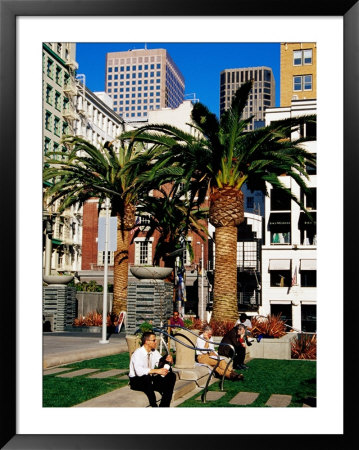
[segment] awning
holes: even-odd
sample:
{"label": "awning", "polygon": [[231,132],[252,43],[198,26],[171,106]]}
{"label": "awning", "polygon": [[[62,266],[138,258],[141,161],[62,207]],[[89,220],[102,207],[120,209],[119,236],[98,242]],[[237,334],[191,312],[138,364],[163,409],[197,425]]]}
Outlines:
{"label": "awning", "polygon": [[290,270],[291,268],[291,260],[285,259],[271,259],[269,262],[269,270]]}
{"label": "awning", "polygon": [[311,215],[313,219],[313,221],[312,222],[306,214],[307,213],[302,212],[301,211],[298,225],[300,229],[301,228],[312,227],[316,225],[316,212],[310,212]]}
{"label": "awning", "polygon": [[52,244],[59,245],[61,245],[63,242],[60,240],[53,238],[52,240]]}
{"label": "awning", "polygon": [[291,214],[289,213],[271,213],[269,219],[269,226],[275,226],[290,225],[291,221]]}
{"label": "awning", "polygon": [[317,270],[316,259],[301,259],[300,262],[300,270],[308,270],[313,271]]}

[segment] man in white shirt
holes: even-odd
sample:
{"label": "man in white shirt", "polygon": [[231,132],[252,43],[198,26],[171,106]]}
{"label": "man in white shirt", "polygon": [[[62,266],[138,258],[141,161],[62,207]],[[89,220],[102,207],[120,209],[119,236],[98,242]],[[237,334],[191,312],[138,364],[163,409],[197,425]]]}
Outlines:
{"label": "man in white shirt", "polygon": [[[214,348],[214,343],[210,340],[213,334],[213,330],[210,326],[206,326],[203,331],[203,333],[197,339],[196,343],[196,347],[204,350],[196,350],[196,358],[199,364],[206,364],[212,366],[212,367],[216,365],[218,360],[218,355]],[[243,380],[243,374],[238,374],[232,369],[228,368],[226,372],[226,378],[227,378],[233,381]],[[223,375],[227,364],[224,358],[222,358],[217,368],[216,367],[216,372],[221,378]]]}
{"label": "man in white shirt", "polygon": [[[175,374],[167,368],[155,368],[158,364],[161,358],[161,354],[156,349],[157,344],[156,335],[152,332],[145,332],[142,337],[142,346],[134,351],[131,357],[129,376],[131,389],[135,390],[142,391],[146,394],[152,407],[157,407],[155,391],[162,393],[162,398],[159,407],[169,407],[171,401],[176,378]],[[167,355],[166,360],[169,364],[173,363],[172,355]]]}

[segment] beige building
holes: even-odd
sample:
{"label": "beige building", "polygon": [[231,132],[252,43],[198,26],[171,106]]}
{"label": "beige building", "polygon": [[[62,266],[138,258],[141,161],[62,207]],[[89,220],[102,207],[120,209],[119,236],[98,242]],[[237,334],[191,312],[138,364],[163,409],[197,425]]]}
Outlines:
{"label": "beige building", "polygon": [[166,49],[136,49],[123,52],[117,52],[107,53],[106,60],[106,71],[105,88],[106,92],[113,100],[114,110],[126,121],[132,121],[147,117],[149,112],[163,108],[176,108],[183,102],[185,87],[184,77],[170,56]]}
{"label": "beige building", "polygon": [[[76,135],[87,140],[97,147],[107,141],[111,141],[124,130],[123,121],[113,110],[113,100],[104,92],[94,93],[87,88],[84,75],[76,75],[75,71],[78,67],[75,54],[76,50],[75,44],[63,43],[43,43],[43,154],[48,156],[51,151],[61,151],[60,159],[65,160],[67,156],[67,148],[61,144],[61,139],[64,134]],[[81,270],[83,254],[83,237],[87,235],[83,225],[83,208],[76,204],[67,209],[61,214],[56,213],[58,204],[49,207],[44,203],[44,232],[45,248],[43,261],[45,274],[60,272],[73,272]]]}
{"label": "beige building", "polygon": [[247,118],[254,115],[252,122],[248,126],[248,130],[253,130],[255,127],[264,125],[265,115],[265,109],[275,106],[275,82],[272,69],[268,67],[263,66],[257,67],[226,69],[220,73],[220,115],[230,107],[233,96],[237,89],[244,83],[252,79],[254,83],[253,87],[243,114],[243,118]]}
{"label": "beige building", "polygon": [[281,75],[280,90],[280,107],[290,106],[292,100],[313,99],[317,99],[317,52],[316,43],[281,43],[280,66]]}

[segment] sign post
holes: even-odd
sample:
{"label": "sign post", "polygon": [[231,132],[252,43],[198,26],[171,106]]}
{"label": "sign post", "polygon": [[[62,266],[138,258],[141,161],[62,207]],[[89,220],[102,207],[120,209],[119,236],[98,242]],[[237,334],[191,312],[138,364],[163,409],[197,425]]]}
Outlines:
{"label": "sign post", "polygon": [[[108,259],[109,251],[115,251],[117,246],[117,237],[116,233],[117,217],[109,217],[109,211],[110,201],[108,197],[106,197],[105,206],[106,213],[105,218],[99,217],[98,244],[98,251],[104,251],[104,275],[103,298],[103,309],[102,332],[102,338],[99,342],[106,345],[110,341],[106,338],[107,332],[107,314],[108,280]],[[103,223],[103,219],[105,219],[105,223]]]}

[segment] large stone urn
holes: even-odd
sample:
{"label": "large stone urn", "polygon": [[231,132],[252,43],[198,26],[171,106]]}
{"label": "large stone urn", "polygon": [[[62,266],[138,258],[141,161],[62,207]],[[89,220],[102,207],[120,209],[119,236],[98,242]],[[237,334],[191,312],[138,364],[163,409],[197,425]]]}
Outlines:
{"label": "large stone urn", "polygon": [[130,266],[130,272],[137,278],[143,280],[162,280],[166,278],[170,275],[174,268],[169,267],[149,266]]}
{"label": "large stone urn", "polygon": [[[176,341],[176,360],[175,367],[181,369],[193,369],[195,366],[195,350],[194,350],[183,345]],[[191,347],[195,347],[196,345],[197,338],[199,334],[199,330],[192,330],[195,334],[183,329],[177,329],[175,335],[176,339]]]}

